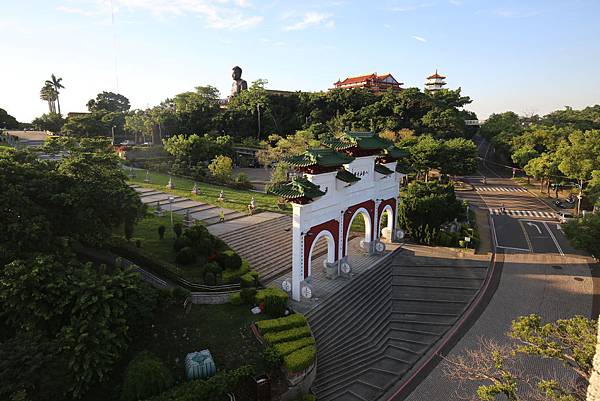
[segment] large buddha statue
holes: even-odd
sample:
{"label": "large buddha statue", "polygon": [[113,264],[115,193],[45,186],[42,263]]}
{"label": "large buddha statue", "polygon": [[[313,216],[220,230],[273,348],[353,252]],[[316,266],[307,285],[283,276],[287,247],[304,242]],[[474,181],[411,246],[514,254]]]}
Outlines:
{"label": "large buddha statue", "polygon": [[231,93],[230,97],[233,97],[237,95],[242,91],[247,89],[247,82],[241,78],[242,73],[242,69],[238,66],[233,67],[232,77],[234,82],[232,84]]}

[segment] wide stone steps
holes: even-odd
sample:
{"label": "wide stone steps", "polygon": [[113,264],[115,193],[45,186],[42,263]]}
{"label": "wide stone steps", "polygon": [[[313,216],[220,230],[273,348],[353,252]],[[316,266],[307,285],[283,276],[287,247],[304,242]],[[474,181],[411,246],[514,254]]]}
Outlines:
{"label": "wide stone steps", "polygon": [[374,400],[379,398],[422,358],[431,348],[455,323],[476,295],[484,281],[488,269],[478,266],[405,266],[395,261],[397,254],[363,274],[340,291],[307,314],[308,319],[317,342],[317,376],[312,388],[319,400]]}
{"label": "wide stone steps", "polygon": [[[291,272],[292,262],[292,219],[289,215],[267,221],[221,235],[220,238],[224,241],[241,256],[249,261],[251,267],[258,272],[262,283],[266,284],[283,275]],[[327,246],[326,241],[319,241],[312,255],[313,260],[326,252]],[[313,265],[314,269],[321,267]]]}

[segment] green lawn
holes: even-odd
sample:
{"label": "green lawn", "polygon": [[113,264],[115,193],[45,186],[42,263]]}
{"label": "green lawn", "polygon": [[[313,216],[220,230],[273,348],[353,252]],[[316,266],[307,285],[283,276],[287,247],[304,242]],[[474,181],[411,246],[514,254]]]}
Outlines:
{"label": "green lawn", "polygon": [[148,176],[150,183],[145,183],[146,174],[146,170],[134,169],[136,176],[129,178],[130,183],[134,183],[144,187],[152,188],[205,203],[217,205],[221,203],[218,200],[220,191],[223,190],[225,199],[223,203],[223,207],[242,212],[248,212],[247,206],[253,196],[256,200],[257,212],[264,211],[270,211],[282,213],[291,213],[291,207],[283,211],[277,207],[277,196],[246,190],[238,190],[227,187],[204,183],[198,183],[198,187],[200,191],[200,196],[192,195],[190,192],[194,185],[194,181],[189,179],[177,177],[172,177],[172,180],[175,185],[176,189],[170,190],[166,188],[170,175],[149,171]]}
{"label": "green lawn", "polygon": [[265,369],[262,357],[262,347],[253,335],[249,327],[252,322],[267,318],[264,314],[252,315],[248,306],[225,305],[193,305],[190,312],[186,314],[181,306],[175,306],[156,314],[152,323],[132,334],[131,342],[127,355],[115,370],[107,382],[96,388],[85,397],[85,401],[110,401],[119,399],[119,389],[127,363],[139,352],[146,350],[156,354],[172,373],[177,382],[185,381],[184,359],[188,353],[207,349],[211,352],[218,372],[233,369],[246,364],[254,365],[259,373]]}

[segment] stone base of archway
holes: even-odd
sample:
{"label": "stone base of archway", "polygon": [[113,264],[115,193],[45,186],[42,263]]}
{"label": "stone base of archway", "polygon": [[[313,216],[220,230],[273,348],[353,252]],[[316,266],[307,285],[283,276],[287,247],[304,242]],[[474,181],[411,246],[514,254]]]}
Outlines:
{"label": "stone base of archway", "polygon": [[[309,299],[302,298],[301,302],[291,301],[291,307],[298,312],[305,313],[318,305],[342,289],[349,283],[356,279],[384,257],[400,246],[396,244],[392,244],[386,245],[387,248],[383,255],[370,255],[361,248],[360,243],[362,238],[356,237],[349,240],[349,256],[344,259],[351,265],[352,271],[348,276],[343,274],[335,279],[331,279],[327,277],[326,272],[323,266],[323,262],[326,258],[326,254],[322,254],[312,259],[313,273],[309,280],[313,298]],[[290,280],[291,272],[290,274],[279,278],[271,282],[268,286],[281,288],[281,284],[285,279]]]}

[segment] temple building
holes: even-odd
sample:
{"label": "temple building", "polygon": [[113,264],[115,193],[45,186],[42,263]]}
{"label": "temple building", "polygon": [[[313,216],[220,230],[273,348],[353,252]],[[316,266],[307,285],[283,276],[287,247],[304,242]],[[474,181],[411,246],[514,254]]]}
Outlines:
{"label": "temple building", "polygon": [[433,92],[438,91],[442,89],[446,83],[444,80],[446,77],[439,74],[438,75],[437,68],[435,74],[431,75],[426,78],[425,89],[426,91]]}
{"label": "temple building", "polygon": [[342,81],[339,80],[333,84],[337,88],[343,88],[347,89],[352,88],[364,88],[376,93],[383,92],[390,89],[396,91],[402,90],[401,86],[403,83],[397,81],[390,73],[379,75],[374,73],[372,74],[352,77],[348,77]]}
{"label": "temple building", "polygon": [[[327,278],[347,277],[352,274],[352,261],[348,259],[350,228],[356,216],[362,215],[365,221],[364,236],[361,245],[368,254],[380,254],[386,249],[383,240],[392,241],[397,237],[397,217],[399,186],[405,175],[399,161],[408,157],[406,150],[397,148],[389,141],[372,132],[349,132],[338,138],[322,142],[322,148],[308,150],[301,154],[287,157],[283,160],[298,173],[291,181],[274,186],[270,191],[293,205],[293,237],[292,274],[289,282],[293,300],[299,301],[303,298],[310,298],[313,288],[312,275],[314,269],[323,269]],[[327,239],[327,255],[323,266],[313,266],[312,257],[317,241],[323,237]]]}

